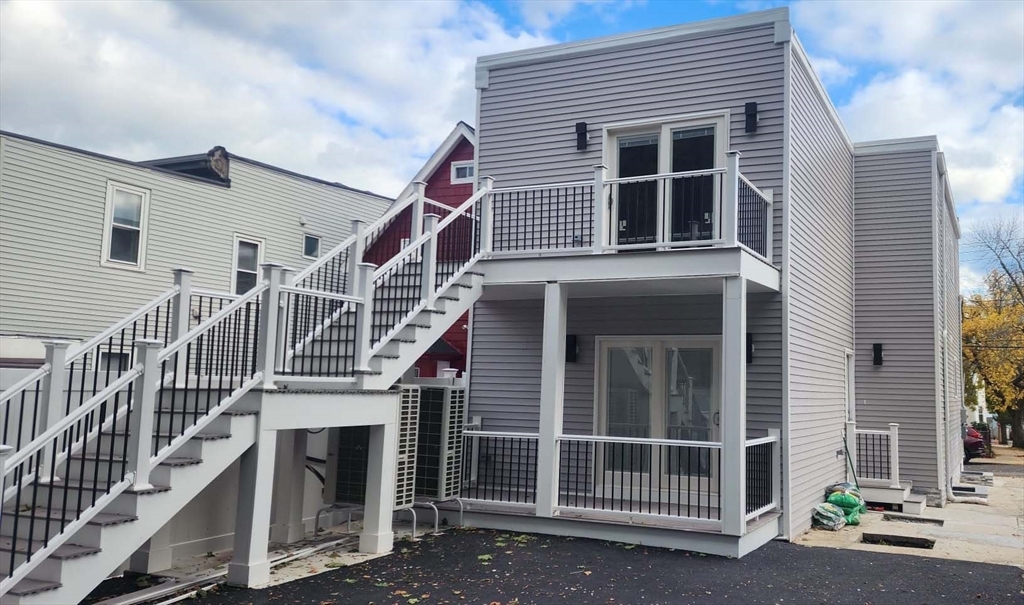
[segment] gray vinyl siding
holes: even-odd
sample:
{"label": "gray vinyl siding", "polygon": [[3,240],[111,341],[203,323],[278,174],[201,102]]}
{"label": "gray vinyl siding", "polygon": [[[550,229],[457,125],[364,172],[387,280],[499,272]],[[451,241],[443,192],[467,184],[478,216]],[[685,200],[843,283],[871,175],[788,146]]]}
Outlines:
{"label": "gray vinyl siding", "polygon": [[813,506],[822,501],[824,486],[845,477],[844,459],[835,453],[842,448],[842,431],[845,419],[845,350],[853,348],[853,159],[839,127],[830,119],[828,102],[817,93],[813,79],[795,50],[791,66],[790,163],[789,210],[790,218],[788,271],[789,279],[789,328],[790,500],[787,507],[791,518],[791,537],[809,528]]}
{"label": "gray vinyl siding", "polygon": [[[478,142],[479,175],[494,176],[496,188],[593,179],[593,165],[602,163],[602,128],[607,124],[729,109],[730,148],[741,151],[740,170],[756,187],[775,189],[775,259],[781,256],[781,212],[784,45],[774,43],[774,28],[770,25],[592,53],[534,64],[491,68],[487,87],[481,90]],[[759,121],[757,133],[744,133],[744,103],[758,102]],[[587,122],[591,140],[586,151],[576,151],[574,123]]]}
{"label": "gray vinyl siding", "polygon": [[[936,405],[936,374],[933,252],[932,247],[933,213],[932,153],[928,150],[896,153],[862,154],[856,157],[856,399],[857,426],[866,429],[884,429],[891,422],[899,423],[901,478],[912,481],[917,489],[931,490],[937,488]],[[882,366],[873,365],[872,344],[882,343],[884,358]]]}
{"label": "gray vinyl siding", "polygon": [[[473,321],[473,347],[470,374],[470,415],[482,417],[484,430],[534,432],[538,431],[543,317],[543,300],[482,300],[475,305]],[[596,336],[632,336],[721,335],[722,297],[716,296],[671,297],[573,298],[568,301],[567,333],[576,335],[579,348],[578,361],[565,365],[564,432],[592,435],[595,404]],[[754,432],[781,427],[781,341],[776,324],[780,303],[778,295],[754,294],[748,300],[748,327],[756,342],[756,352],[748,367],[748,429]]]}
{"label": "gray vinyl siding", "polygon": [[941,246],[937,251],[936,265],[940,268],[936,272],[937,283],[941,284],[938,301],[941,313],[937,310],[936,317],[941,320],[938,336],[942,344],[942,356],[939,368],[943,385],[942,399],[945,411],[944,436],[946,440],[946,462],[944,480],[947,485],[960,466],[963,454],[961,427],[962,387],[961,315],[959,296],[959,266],[958,239],[953,226],[955,219],[950,213],[945,201],[945,194],[941,178],[934,178],[936,194],[934,200],[936,216],[940,218],[938,229]]}
{"label": "gray vinyl siding", "polygon": [[[323,253],[349,235],[351,219],[374,220],[389,206],[390,200],[309,181],[232,159],[230,188],[219,186],[4,135],[0,165],[0,334],[83,338],[92,336],[173,285],[171,268],[182,266],[193,269],[195,285],[230,292],[235,233],[265,240],[264,259],[300,269],[311,261],[302,257],[302,233],[320,236]],[[108,180],[150,190],[148,237],[144,272],[100,266]]]}

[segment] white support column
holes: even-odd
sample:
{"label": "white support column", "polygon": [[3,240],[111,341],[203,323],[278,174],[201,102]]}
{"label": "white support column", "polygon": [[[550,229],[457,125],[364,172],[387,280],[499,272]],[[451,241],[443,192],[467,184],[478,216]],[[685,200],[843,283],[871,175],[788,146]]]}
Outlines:
{"label": "white support column", "polygon": [[567,305],[567,292],[562,283],[546,283],[545,290],[543,324],[542,359],[536,498],[536,516],[552,517],[558,501],[559,473],[559,447],[556,438],[562,433],[563,419],[565,352]]}
{"label": "white support column", "polygon": [[149,574],[171,569],[173,561],[173,552],[171,540],[172,536],[171,527],[172,520],[165,525],[146,541],[142,547],[131,556],[128,567],[133,572]]}
{"label": "white support column", "polygon": [[[179,287],[179,293],[175,298],[171,311],[169,343],[174,343],[181,337],[188,333],[191,308],[191,285],[193,273],[190,269],[179,267],[172,270],[175,285]],[[174,372],[175,385],[183,388],[187,380],[187,356],[179,353],[176,357]]]}
{"label": "white support column", "polygon": [[781,472],[782,468],[781,461],[782,450],[781,445],[781,429],[768,429],[769,436],[777,439],[772,443],[771,450],[772,501],[777,509],[781,508],[781,503],[782,479]]}
{"label": "white support column", "polygon": [[414,241],[422,235],[423,231],[424,202],[425,198],[425,190],[427,183],[422,181],[417,181],[413,183],[415,199],[412,205],[411,220],[410,242]]}
{"label": "white support column", "polygon": [[305,467],[308,437],[305,428],[279,432],[277,447],[277,461],[273,486],[274,495],[273,506],[273,524],[271,528],[270,538],[272,542],[289,544],[303,540],[305,532],[303,521],[303,503],[305,488]]}
{"label": "white support column", "polygon": [[746,434],[746,321],[747,314],[746,283],[743,277],[726,277],[724,281],[722,345],[722,417],[721,508],[722,531],[726,535],[743,536],[746,528],[745,516],[746,500],[745,488]]}
{"label": "white support column", "polygon": [[[290,301],[293,299],[286,293],[281,293],[278,297],[280,301],[279,305],[277,322],[275,356],[275,369],[279,368],[283,370],[289,369],[285,367],[289,340],[288,335],[290,312]],[[292,287],[294,284],[295,270],[287,267],[281,267],[281,286]]]}
{"label": "white support column", "polygon": [[427,304],[427,309],[435,310],[436,294],[436,285],[435,281],[437,256],[437,241],[439,216],[435,214],[427,214],[425,218],[425,233],[429,234],[430,238],[424,247],[421,265],[421,291],[420,296]]}
{"label": "white support column", "polygon": [[[50,371],[42,381],[42,403],[37,420],[36,434],[41,434],[64,417],[64,397],[66,381],[65,365],[68,349],[71,343],[69,341],[53,340],[43,342],[45,349],[45,363],[50,366]],[[53,457],[53,442],[45,446],[38,474],[38,482],[44,484],[50,482],[51,464]],[[60,481],[60,477],[54,477],[54,481]],[[98,367],[98,359],[93,363]],[[114,360],[108,360],[111,364]]]}
{"label": "white support column", "polygon": [[265,584],[269,581],[270,569],[268,549],[272,495],[271,485],[273,480],[277,431],[259,430],[255,443],[242,454],[240,461],[233,558],[228,567],[227,582],[232,585],[254,587]]}
{"label": "white support column", "polygon": [[355,240],[353,245],[349,252],[347,273],[348,277],[348,282],[345,294],[355,295],[358,291],[358,268],[363,259],[365,252],[365,228],[366,224],[362,221],[357,219],[352,221],[351,226],[351,233],[355,235]]}
{"label": "white support column", "polygon": [[724,174],[723,193],[721,204],[722,215],[721,226],[722,231],[721,236],[725,246],[736,246],[738,234],[737,228],[739,176],[739,165],[740,151],[727,151],[726,156],[726,173]]}
{"label": "white support column", "polygon": [[604,183],[607,176],[607,167],[602,164],[593,166],[595,175],[594,182],[594,197],[592,245],[594,254],[601,254],[605,245],[605,241],[607,226],[607,192]]}
{"label": "white support column", "polygon": [[150,478],[153,437],[153,425],[156,397],[160,380],[160,365],[157,360],[159,352],[163,346],[162,341],[147,339],[135,340],[135,362],[143,364],[143,373],[136,379],[133,387],[134,395],[130,417],[128,456],[128,471],[134,475],[131,491],[151,489]]}
{"label": "white support column", "polygon": [[846,421],[846,444],[849,460],[843,462],[847,470],[846,474],[848,482],[853,482],[859,472],[857,465],[857,449],[856,426],[856,421]]}
{"label": "white support column", "polygon": [[265,263],[261,265],[263,279],[269,282],[269,287],[262,294],[260,309],[260,320],[259,341],[257,346],[256,357],[257,370],[263,372],[263,389],[274,389],[274,379],[278,334],[277,336],[281,278],[282,266],[274,263]]}
{"label": "white support column", "polygon": [[354,349],[354,370],[365,372],[370,371],[369,364],[373,321],[374,291],[373,276],[376,266],[369,263],[359,263],[358,289],[356,296],[361,298],[363,302],[357,314]]}
{"label": "white support column", "polygon": [[899,448],[898,433],[899,423],[889,423],[890,439],[890,462],[891,466],[890,471],[891,483],[891,487],[896,488],[900,488],[899,463]]}
{"label": "white support column", "polygon": [[480,236],[481,240],[479,250],[485,254],[489,254],[492,250],[493,240],[493,193],[491,193],[494,183],[494,178],[490,176],[481,177],[481,188],[488,192],[483,196],[481,205],[480,228]]}
{"label": "white support column", "polygon": [[392,518],[394,506],[397,453],[397,423],[370,426],[370,440],[368,454],[368,464],[363,526],[359,541],[359,552],[377,554],[389,552],[393,548],[394,535],[392,529]]}

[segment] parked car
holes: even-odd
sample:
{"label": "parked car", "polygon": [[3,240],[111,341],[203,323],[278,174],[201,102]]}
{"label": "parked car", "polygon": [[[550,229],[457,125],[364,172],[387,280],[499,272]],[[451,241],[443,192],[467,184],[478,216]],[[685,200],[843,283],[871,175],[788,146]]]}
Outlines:
{"label": "parked car", "polygon": [[984,440],[979,431],[972,427],[967,427],[965,436],[963,440],[964,450],[964,462],[967,463],[973,458],[986,456],[986,452]]}

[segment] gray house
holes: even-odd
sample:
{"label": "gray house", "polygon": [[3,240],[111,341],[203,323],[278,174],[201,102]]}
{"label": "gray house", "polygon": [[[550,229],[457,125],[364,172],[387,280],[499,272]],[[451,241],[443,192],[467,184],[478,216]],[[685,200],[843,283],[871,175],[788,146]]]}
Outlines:
{"label": "gray house", "polygon": [[[269,579],[268,537],[287,542],[302,538],[305,504],[295,481],[303,475],[309,430],[327,435],[324,506],[334,506],[339,495],[361,502],[360,550],[379,554],[393,548],[392,514],[408,508],[477,526],[607,539],[739,557],[776,538],[793,539],[806,530],[827,485],[855,476],[872,498],[910,512],[943,502],[959,471],[960,358],[956,278],[958,232],[943,157],[934,138],[853,144],[806,58],[783,8],[740,16],[479,58],[477,65],[478,123],[475,160],[451,168],[452,181],[475,179],[476,192],[455,209],[430,199],[419,182],[372,223],[353,222],[351,234],[297,274],[270,262],[232,295],[196,288],[185,273],[151,292],[120,321],[72,350],[46,345],[46,364],[0,394],[4,415],[0,533],[0,594],[12,603],[75,602],[131,557],[153,560],[167,526],[228,468],[237,468],[228,582],[256,587]],[[410,367],[470,310],[468,377],[408,381]],[[166,338],[155,341],[139,332],[165,307]],[[101,362],[113,341],[134,343],[126,363]],[[193,170],[187,157],[139,171]],[[213,296],[230,302],[213,312],[192,314]],[[167,265],[188,264],[189,250],[176,250]],[[283,247],[267,258],[290,258]]]}

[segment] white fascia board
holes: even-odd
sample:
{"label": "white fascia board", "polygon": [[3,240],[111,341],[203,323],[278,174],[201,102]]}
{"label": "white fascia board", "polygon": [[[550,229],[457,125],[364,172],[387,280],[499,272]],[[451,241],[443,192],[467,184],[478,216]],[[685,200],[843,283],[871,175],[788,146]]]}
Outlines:
{"label": "white fascia board", "polygon": [[831,119],[837,127],[842,135],[848,149],[853,153],[854,145],[843,122],[825,88],[810,62],[809,57],[801,44],[797,35],[793,32],[789,41],[793,47],[795,56],[798,58],[811,76],[816,93],[825,105]]}
{"label": "white fascia board", "polygon": [[786,31],[789,21],[789,8],[783,7],[769,10],[753,12],[745,14],[609,36],[478,57],[476,77],[477,88],[487,88],[487,72],[494,68],[540,63],[615,49],[659,42],[706,35],[710,33],[786,22],[784,26],[775,25],[777,32]]}
{"label": "white fascia board", "polygon": [[877,140],[854,143],[854,154],[859,155],[865,155],[883,153],[892,153],[916,151],[939,151],[937,136],[932,135],[926,136]]}
{"label": "white fascia board", "polygon": [[430,157],[424,165],[396,198],[391,207],[408,197],[413,191],[413,183],[419,181],[426,182],[434,173],[440,165],[456,147],[461,138],[465,138],[476,148],[476,135],[466,124],[460,121],[446,138]]}

